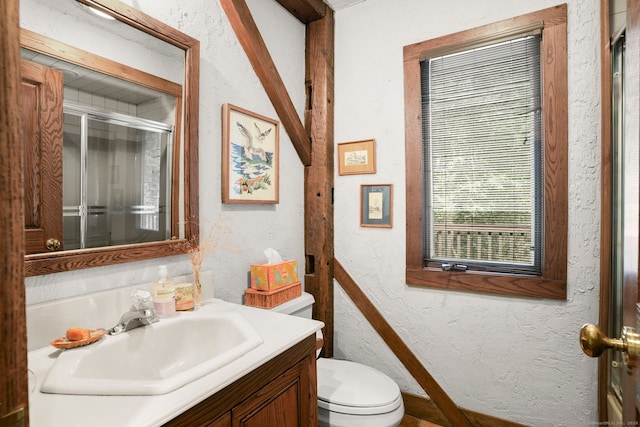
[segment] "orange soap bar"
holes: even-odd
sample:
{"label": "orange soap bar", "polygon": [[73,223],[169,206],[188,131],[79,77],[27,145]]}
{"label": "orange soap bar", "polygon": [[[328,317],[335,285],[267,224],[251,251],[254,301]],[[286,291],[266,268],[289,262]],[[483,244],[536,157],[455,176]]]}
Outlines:
{"label": "orange soap bar", "polygon": [[86,339],[89,339],[91,335],[91,331],[89,329],[85,329],[77,328],[74,327],[67,330],[66,335],[67,340],[72,341],[78,341]]}

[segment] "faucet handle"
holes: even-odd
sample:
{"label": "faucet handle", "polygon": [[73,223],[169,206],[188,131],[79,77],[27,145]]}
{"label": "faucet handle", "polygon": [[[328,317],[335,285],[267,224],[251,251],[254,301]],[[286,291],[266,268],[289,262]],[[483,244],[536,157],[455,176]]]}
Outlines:
{"label": "faucet handle", "polygon": [[131,295],[133,301],[133,305],[132,310],[145,310],[154,309],[153,299],[151,294],[149,291],[138,289],[134,289]]}
{"label": "faucet handle", "polygon": [[124,332],[125,328],[123,324],[120,323],[107,330],[107,334],[110,335],[117,335],[123,332]]}

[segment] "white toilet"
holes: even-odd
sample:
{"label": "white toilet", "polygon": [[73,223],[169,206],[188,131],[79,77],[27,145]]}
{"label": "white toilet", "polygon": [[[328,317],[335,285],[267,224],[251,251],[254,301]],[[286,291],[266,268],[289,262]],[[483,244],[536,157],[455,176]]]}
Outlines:
{"label": "white toilet", "polygon": [[[318,404],[319,426],[324,427],[397,427],[402,419],[404,412],[404,407],[399,387],[396,383],[383,373],[371,367],[350,361],[327,358],[318,358],[317,363],[318,397]],[[304,292],[300,297],[288,302],[272,308],[273,311],[302,317],[311,318],[314,296]]]}

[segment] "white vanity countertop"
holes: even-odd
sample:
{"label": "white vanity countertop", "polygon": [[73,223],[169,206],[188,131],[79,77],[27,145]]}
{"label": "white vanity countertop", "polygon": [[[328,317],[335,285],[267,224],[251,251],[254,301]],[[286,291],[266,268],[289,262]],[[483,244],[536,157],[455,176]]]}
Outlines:
{"label": "white vanity countertop", "polygon": [[[35,373],[36,379],[35,391],[30,394],[29,406],[30,425],[34,427],[85,426],[98,427],[130,427],[159,426],[169,421],[304,339],[317,331],[323,326],[322,322],[229,303],[220,300],[212,299],[203,302],[199,310],[235,311],[251,324],[264,341],[261,345],[239,358],[217,370],[170,393],[151,396],[97,396],[50,394],[39,392],[40,386],[60,351],[51,346],[28,352],[29,368]],[[177,316],[188,316],[194,313],[182,312]]]}

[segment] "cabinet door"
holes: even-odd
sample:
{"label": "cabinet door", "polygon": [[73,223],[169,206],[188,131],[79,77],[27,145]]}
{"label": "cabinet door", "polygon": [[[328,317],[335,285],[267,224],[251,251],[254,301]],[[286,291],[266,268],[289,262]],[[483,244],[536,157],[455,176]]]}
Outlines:
{"label": "cabinet door", "polygon": [[309,397],[309,375],[306,363],[299,363],[274,381],[260,390],[244,402],[233,409],[232,414],[232,427],[263,427],[267,426],[290,427],[307,427],[310,418],[308,401]]}
{"label": "cabinet door", "polygon": [[211,423],[206,425],[206,427],[231,427],[231,412],[228,412],[223,415]]}
{"label": "cabinet door", "polygon": [[[21,110],[24,153],[24,181],[25,253],[30,254],[62,249],[63,234],[62,209],[62,171],[63,141],[63,77],[60,71],[22,59],[21,64],[22,83],[21,88]],[[52,243],[58,242],[58,247],[47,248],[47,242],[50,238]]]}

